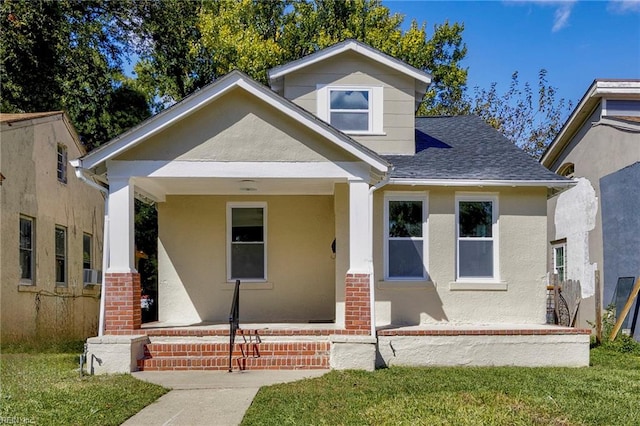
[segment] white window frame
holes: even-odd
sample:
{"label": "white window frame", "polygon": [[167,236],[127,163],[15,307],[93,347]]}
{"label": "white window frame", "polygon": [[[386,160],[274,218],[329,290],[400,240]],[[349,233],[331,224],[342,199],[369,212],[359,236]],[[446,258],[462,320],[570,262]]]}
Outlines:
{"label": "white window frame", "polygon": [[[20,271],[20,284],[25,285],[34,285],[35,281],[35,259],[36,249],[35,245],[36,241],[35,236],[36,231],[35,226],[35,218],[23,215],[20,215],[19,220],[19,226],[22,219],[31,223],[30,246],[32,247],[29,249],[25,249],[21,246],[20,235],[18,243],[19,247],[19,253],[23,250],[29,250],[31,254],[30,259],[30,274],[31,278],[22,278],[22,268]],[[19,259],[19,265],[21,268],[21,262]]]}
{"label": "white window frame", "polygon": [[[268,261],[267,256],[267,203],[265,202],[228,202],[227,207],[226,223],[227,225],[226,249],[227,259],[227,282],[234,282],[239,279],[243,282],[267,282],[268,273],[267,268]],[[264,261],[264,275],[262,279],[257,279],[237,278],[232,277],[232,208],[263,208],[263,239]]]}
{"label": "white window frame", "polygon": [[[384,276],[386,281],[423,281],[429,279],[428,272],[429,271],[428,264],[429,255],[428,248],[428,191],[409,191],[399,192],[390,191],[384,193],[384,247],[383,251],[384,257]],[[423,275],[420,277],[402,277],[390,276],[389,271],[389,241],[394,240],[405,240],[407,239],[417,241],[422,240],[423,244]],[[389,205],[390,201],[421,201],[423,206],[422,215],[422,237],[418,238],[414,237],[389,237]]]}
{"label": "white window frame", "polygon": [[559,283],[563,281],[567,280],[567,247],[566,240],[560,240],[551,243],[552,249],[552,259],[553,273],[558,275],[558,266],[556,252],[557,249],[563,249],[563,259],[564,263],[562,266],[564,275],[563,280],[558,277],[558,281]]}
{"label": "white window frame", "polygon": [[67,183],[67,161],[68,157],[67,148],[64,144],[58,143],[56,151],[57,155],[56,169],[58,181],[65,184]]}
{"label": "white window frame", "polygon": [[[362,85],[317,85],[317,113],[318,117],[330,124],[331,111],[330,104],[330,95],[331,91],[367,91],[369,94],[369,106],[368,110],[369,114],[368,121],[369,123],[368,130],[339,130],[348,135],[384,135],[383,116],[383,93],[384,89],[382,86]],[[352,112],[365,110],[348,110]]]}
{"label": "white window frame", "polygon": [[[456,248],[456,282],[493,283],[500,283],[499,264],[499,199],[498,194],[492,193],[457,193],[455,197],[455,226]],[[493,277],[460,277],[460,241],[493,241]],[[460,202],[469,202],[492,202],[492,237],[460,237],[460,221],[459,212]]]}
{"label": "white window frame", "polygon": [[[55,275],[56,286],[63,287],[67,287],[69,278],[68,275],[69,266],[68,257],[68,228],[61,225],[55,225],[54,238],[54,256],[55,264],[54,277]],[[58,281],[57,272],[58,253],[57,246],[57,234],[58,230],[64,231],[64,253],[62,259],[64,262],[64,281]]]}

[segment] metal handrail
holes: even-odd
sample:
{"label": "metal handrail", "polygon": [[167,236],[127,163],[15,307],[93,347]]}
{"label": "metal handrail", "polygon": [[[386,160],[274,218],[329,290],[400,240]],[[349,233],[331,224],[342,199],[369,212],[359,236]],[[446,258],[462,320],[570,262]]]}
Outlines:
{"label": "metal handrail", "polygon": [[235,340],[236,333],[239,328],[239,294],[240,280],[236,280],[231,309],[229,314],[230,334],[229,357],[229,372],[232,372],[232,357]]}

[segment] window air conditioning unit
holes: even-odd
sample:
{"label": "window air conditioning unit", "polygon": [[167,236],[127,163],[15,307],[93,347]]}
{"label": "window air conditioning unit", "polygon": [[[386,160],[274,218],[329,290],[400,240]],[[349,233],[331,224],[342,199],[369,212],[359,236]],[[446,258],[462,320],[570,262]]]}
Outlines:
{"label": "window air conditioning unit", "polygon": [[102,278],[102,272],[94,269],[84,269],[83,272],[83,282],[85,286],[90,285],[94,285],[101,284]]}

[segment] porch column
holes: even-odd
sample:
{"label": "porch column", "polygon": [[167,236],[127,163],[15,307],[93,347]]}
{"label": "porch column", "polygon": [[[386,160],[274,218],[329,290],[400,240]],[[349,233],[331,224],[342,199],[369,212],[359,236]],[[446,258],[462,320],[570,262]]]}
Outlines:
{"label": "porch column", "polygon": [[141,293],[140,276],[134,265],[134,188],[129,178],[114,178],[109,179],[109,213],[110,217],[109,240],[109,265],[105,275],[105,311],[104,316],[105,334],[128,334],[133,330],[139,329],[141,325],[141,310],[140,299]]}
{"label": "porch column", "polygon": [[345,328],[353,331],[357,334],[369,334],[371,330],[370,268],[371,240],[369,225],[369,186],[367,182],[360,180],[349,180],[349,267],[345,281]]}

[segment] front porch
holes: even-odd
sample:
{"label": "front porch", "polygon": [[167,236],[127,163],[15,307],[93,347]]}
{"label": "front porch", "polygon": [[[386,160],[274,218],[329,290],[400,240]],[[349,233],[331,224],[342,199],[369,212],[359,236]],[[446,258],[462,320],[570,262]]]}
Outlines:
{"label": "front porch", "polygon": [[[376,337],[366,336],[333,324],[283,323],[242,323],[232,354],[233,371],[259,369],[346,369],[357,368],[367,370],[397,365],[412,366],[556,366],[579,367],[589,365],[589,346],[590,330],[548,325],[508,324],[440,324],[409,326],[387,326],[378,328]],[[220,323],[212,324],[173,325],[164,323],[150,323],[128,335],[96,337],[88,340],[93,373],[172,370],[227,370],[229,366],[229,325]],[[116,362],[116,353],[120,360]]]}

